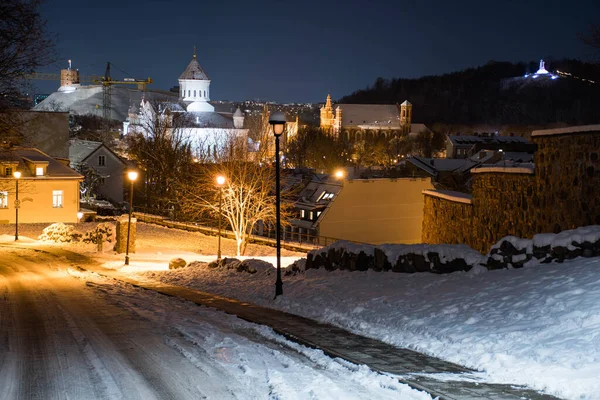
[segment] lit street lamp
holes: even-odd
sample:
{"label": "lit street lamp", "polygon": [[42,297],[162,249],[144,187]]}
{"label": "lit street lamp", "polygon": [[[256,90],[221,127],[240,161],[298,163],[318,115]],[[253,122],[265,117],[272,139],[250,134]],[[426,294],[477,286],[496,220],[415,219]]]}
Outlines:
{"label": "lit street lamp", "polygon": [[222,189],[224,184],[226,180],[224,176],[220,175],[216,177],[216,182],[219,188],[219,207],[218,230],[218,250],[217,261],[220,262],[221,258],[221,239],[222,217]]}
{"label": "lit street lamp", "polygon": [[20,206],[19,193],[19,180],[21,176],[21,172],[16,170],[13,174],[14,179],[15,177],[16,187],[16,192],[14,204],[15,206],[15,241],[18,241],[18,211]]}
{"label": "lit street lamp", "polygon": [[337,171],[336,169],[334,176],[338,179],[343,179],[345,174],[344,175],[344,171],[342,169],[338,169]]}
{"label": "lit street lamp", "polygon": [[133,184],[135,180],[136,180],[138,176],[138,172],[134,171],[129,171],[127,174],[131,184],[130,187],[130,200],[129,209],[128,224],[127,237],[126,248],[125,265],[129,265],[129,243],[130,239],[131,219],[132,214],[133,194]]}
{"label": "lit street lamp", "polygon": [[283,294],[283,283],[281,277],[281,233],[280,210],[280,165],[279,154],[280,152],[279,139],[285,129],[286,119],[285,115],[281,112],[275,112],[269,117],[269,122],[272,126],[275,137],[276,173],[276,241],[277,267],[276,290],[275,297]]}

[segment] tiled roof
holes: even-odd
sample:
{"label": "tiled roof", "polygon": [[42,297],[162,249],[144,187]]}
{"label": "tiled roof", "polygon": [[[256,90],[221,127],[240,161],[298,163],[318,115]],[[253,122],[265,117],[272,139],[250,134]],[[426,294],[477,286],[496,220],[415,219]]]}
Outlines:
{"label": "tiled roof", "polygon": [[180,75],[179,79],[194,80],[209,80],[208,76],[203,70],[197,61],[195,56],[188,65],[184,72]]}
{"label": "tiled roof", "polygon": [[17,169],[22,172],[22,177],[35,177],[35,176],[26,165],[24,161],[47,163],[47,168],[45,178],[82,178],[82,176],[74,170],[39,150],[34,148],[11,147],[13,148],[0,150],[0,162],[19,162]]}

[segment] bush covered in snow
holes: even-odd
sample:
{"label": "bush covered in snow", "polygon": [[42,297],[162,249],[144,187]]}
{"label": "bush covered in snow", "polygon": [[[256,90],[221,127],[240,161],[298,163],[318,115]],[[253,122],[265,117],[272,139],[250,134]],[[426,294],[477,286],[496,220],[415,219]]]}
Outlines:
{"label": "bush covered in snow", "polygon": [[600,226],[587,226],[571,230],[563,231],[557,234],[550,233],[534,235],[533,239],[525,239],[509,236],[503,238],[491,248],[488,258],[487,265],[489,269],[498,269],[512,267],[516,268],[543,263],[558,262],[579,257],[593,257],[600,256]]}
{"label": "bush covered in snow", "polygon": [[60,243],[76,242],[80,240],[82,235],[76,232],[74,227],[71,225],[67,225],[63,223],[54,223],[44,229],[42,233],[38,238],[39,240],[44,241],[50,241]]}
{"label": "bush covered in snow", "polygon": [[256,273],[257,269],[253,265],[252,261],[261,261],[259,260],[249,260],[241,261],[235,258],[227,258],[227,257],[220,260],[220,262],[214,261],[208,264],[208,268],[222,268],[231,270],[235,270],[238,272],[246,272],[252,274]]}
{"label": "bush covered in snow", "polygon": [[99,245],[106,242],[111,243],[113,239],[114,235],[114,229],[112,224],[108,223],[100,223],[93,229],[85,233],[82,240],[86,243],[93,243]]}
{"label": "bush covered in snow", "polygon": [[174,258],[169,261],[169,269],[175,269],[184,268],[187,264],[185,260],[181,258]]}

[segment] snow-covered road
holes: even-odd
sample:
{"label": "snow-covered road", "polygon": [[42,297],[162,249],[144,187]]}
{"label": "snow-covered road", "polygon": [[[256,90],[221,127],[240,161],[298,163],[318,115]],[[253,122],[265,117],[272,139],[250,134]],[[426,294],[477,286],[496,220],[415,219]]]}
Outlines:
{"label": "snow-covered road", "polygon": [[56,256],[32,250],[0,247],[0,399],[111,399],[116,398],[139,399],[335,399],[371,399],[376,398],[429,399],[428,395],[412,390],[392,377],[377,374],[365,367],[360,367],[326,357],[319,350],[308,349],[290,342],[275,334],[268,328],[249,323],[217,311],[163,296],[78,270]]}

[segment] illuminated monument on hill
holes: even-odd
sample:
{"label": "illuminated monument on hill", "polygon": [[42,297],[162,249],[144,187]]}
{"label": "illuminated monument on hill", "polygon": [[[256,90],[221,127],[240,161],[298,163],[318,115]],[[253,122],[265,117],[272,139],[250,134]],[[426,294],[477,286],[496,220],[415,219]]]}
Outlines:
{"label": "illuminated monument on hill", "polygon": [[524,78],[532,77],[530,78],[547,77],[554,80],[558,78],[558,75],[555,75],[546,70],[545,66],[545,62],[542,60],[540,60],[539,68],[536,73],[532,74],[525,74]]}

